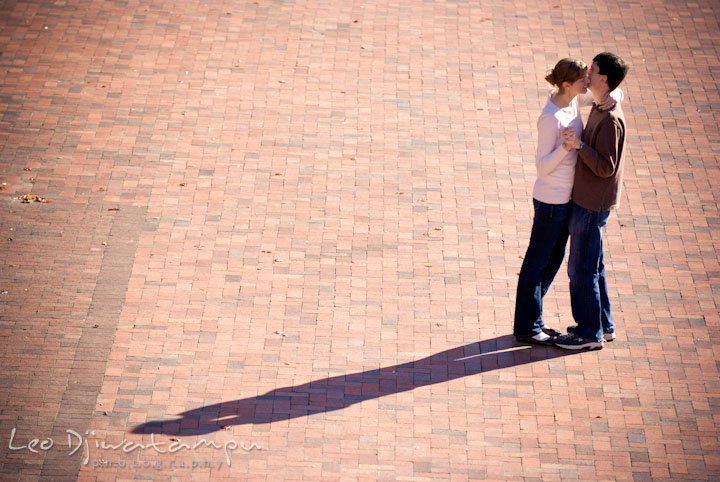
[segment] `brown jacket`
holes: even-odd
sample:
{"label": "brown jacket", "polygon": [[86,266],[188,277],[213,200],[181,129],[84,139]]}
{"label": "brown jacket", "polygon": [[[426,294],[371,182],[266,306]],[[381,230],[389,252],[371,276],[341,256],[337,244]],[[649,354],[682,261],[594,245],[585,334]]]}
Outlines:
{"label": "brown jacket", "polygon": [[594,104],[582,135],[582,141],[584,145],[578,152],[578,158],[576,166],[572,199],[578,205],[592,211],[599,212],[606,212],[618,206],[621,192],[624,162],[624,145],[626,133],[624,115],[621,107],[618,103],[613,109],[605,111],[601,110]]}

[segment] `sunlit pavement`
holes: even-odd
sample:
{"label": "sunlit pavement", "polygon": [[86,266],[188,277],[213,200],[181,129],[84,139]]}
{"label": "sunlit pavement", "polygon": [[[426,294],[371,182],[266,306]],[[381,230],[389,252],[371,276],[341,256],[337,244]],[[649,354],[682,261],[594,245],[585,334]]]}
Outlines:
{"label": "sunlit pavement", "polygon": [[[0,4],[0,480],[455,480],[718,480],[720,476],[720,265],[719,5],[716,1],[682,2],[367,1],[148,2],[59,0]],[[631,64],[623,101],[629,131],[622,205],[607,224],[605,251],[618,338],[601,351],[578,353],[516,344],[510,335],[518,270],[529,238],[537,117],[546,99],[545,72],[562,56],[590,59],[603,49],[618,53]],[[546,324],[563,329],[572,322],[567,277],[563,268],[545,302]]]}

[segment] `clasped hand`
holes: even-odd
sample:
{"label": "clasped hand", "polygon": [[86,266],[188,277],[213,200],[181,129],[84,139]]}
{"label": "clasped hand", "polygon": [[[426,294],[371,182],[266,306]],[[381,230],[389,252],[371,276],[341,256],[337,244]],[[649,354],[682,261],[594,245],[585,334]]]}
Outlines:
{"label": "clasped hand", "polygon": [[562,132],[564,145],[566,150],[575,149],[579,149],[581,141],[577,136],[575,130],[571,127],[566,127]]}

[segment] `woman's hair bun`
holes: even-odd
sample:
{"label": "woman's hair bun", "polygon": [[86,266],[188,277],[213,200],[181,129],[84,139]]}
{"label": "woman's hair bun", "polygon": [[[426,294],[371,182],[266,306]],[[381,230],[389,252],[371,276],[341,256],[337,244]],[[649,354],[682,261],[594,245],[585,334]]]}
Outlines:
{"label": "woman's hair bun", "polygon": [[556,82],[554,74],[554,71],[551,71],[546,75],[545,80],[552,86],[556,86]]}

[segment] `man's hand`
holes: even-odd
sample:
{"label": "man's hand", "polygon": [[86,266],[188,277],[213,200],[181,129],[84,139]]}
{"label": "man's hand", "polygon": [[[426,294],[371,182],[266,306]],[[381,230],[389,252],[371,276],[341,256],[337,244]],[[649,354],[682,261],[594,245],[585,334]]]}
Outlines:
{"label": "man's hand", "polygon": [[563,140],[566,149],[571,148],[579,149],[581,142],[579,138],[578,138],[574,129],[569,126],[562,131],[563,136]]}

